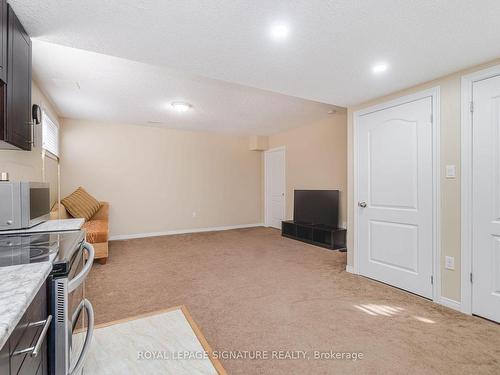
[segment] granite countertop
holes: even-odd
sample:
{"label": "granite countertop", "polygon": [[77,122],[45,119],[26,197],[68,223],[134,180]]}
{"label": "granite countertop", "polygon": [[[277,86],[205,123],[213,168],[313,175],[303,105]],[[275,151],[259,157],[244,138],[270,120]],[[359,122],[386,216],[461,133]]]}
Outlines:
{"label": "granite countertop", "polygon": [[53,256],[49,261],[4,267],[0,268],[0,349],[4,346],[11,334],[49,274],[52,269],[52,262]]}
{"label": "granite countertop", "polygon": [[11,234],[18,233],[27,234],[32,233],[51,232],[68,231],[79,230],[84,225],[85,221],[83,218],[75,218],[71,219],[64,219],[48,220],[28,229],[10,230],[6,230],[0,231],[0,234]]}

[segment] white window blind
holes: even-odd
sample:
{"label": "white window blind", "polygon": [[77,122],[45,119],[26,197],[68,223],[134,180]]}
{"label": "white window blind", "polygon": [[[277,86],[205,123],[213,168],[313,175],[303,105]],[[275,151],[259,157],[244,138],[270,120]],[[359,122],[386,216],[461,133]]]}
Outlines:
{"label": "white window blind", "polygon": [[42,148],[48,151],[55,156],[59,158],[59,127],[48,115],[44,110],[42,113]]}

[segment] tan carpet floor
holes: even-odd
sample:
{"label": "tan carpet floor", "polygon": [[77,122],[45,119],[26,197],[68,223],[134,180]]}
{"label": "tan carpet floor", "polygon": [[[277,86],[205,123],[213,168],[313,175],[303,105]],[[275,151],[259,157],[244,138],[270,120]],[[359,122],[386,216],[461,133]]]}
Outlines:
{"label": "tan carpet floor", "polygon": [[[306,351],[310,359],[288,360],[221,360],[229,374],[277,374],[500,374],[500,325],[480,318],[467,316],[403,291],[345,272],[346,254],[326,250],[281,237],[277,229],[253,228],[220,232],[179,235],[111,242],[108,265],[95,264],[87,284],[87,295],[94,305],[98,323],[111,321],[182,304],[186,305],[214,350],[265,351],[269,355],[278,350]],[[364,358],[358,361],[314,359],[314,351],[363,352]]]}

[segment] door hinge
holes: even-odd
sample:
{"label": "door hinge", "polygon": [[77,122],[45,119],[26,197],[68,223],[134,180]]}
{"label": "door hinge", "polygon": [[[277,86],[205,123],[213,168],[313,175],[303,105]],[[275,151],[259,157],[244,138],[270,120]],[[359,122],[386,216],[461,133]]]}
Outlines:
{"label": "door hinge", "polygon": [[434,283],[434,279],[433,276],[430,277],[431,281],[431,285],[435,284]]}
{"label": "door hinge", "polygon": [[474,103],[472,100],[470,103],[470,112],[473,113],[474,111]]}
{"label": "door hinge", "polygon": [[473,283],[473,275],[471,271],[470,276],[470,283]]}

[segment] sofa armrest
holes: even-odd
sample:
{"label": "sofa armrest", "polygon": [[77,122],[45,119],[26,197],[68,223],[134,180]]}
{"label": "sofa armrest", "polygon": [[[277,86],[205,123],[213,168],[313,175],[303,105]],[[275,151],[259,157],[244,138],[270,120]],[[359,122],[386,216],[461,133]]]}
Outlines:
{"label": "sofa armrest", "polygon": [[108,221],[109,211],[109,203],[107,202],[100,202],[101,204],[101,206],[99,210],[94,215],[90,220],[101,220]]}
{"label": "sofa armrest", "polygon": [[50,218],[51,220],[64,219],[69,219],[73,218],[61,203],[56,202],[52,208],[50,214]]}

